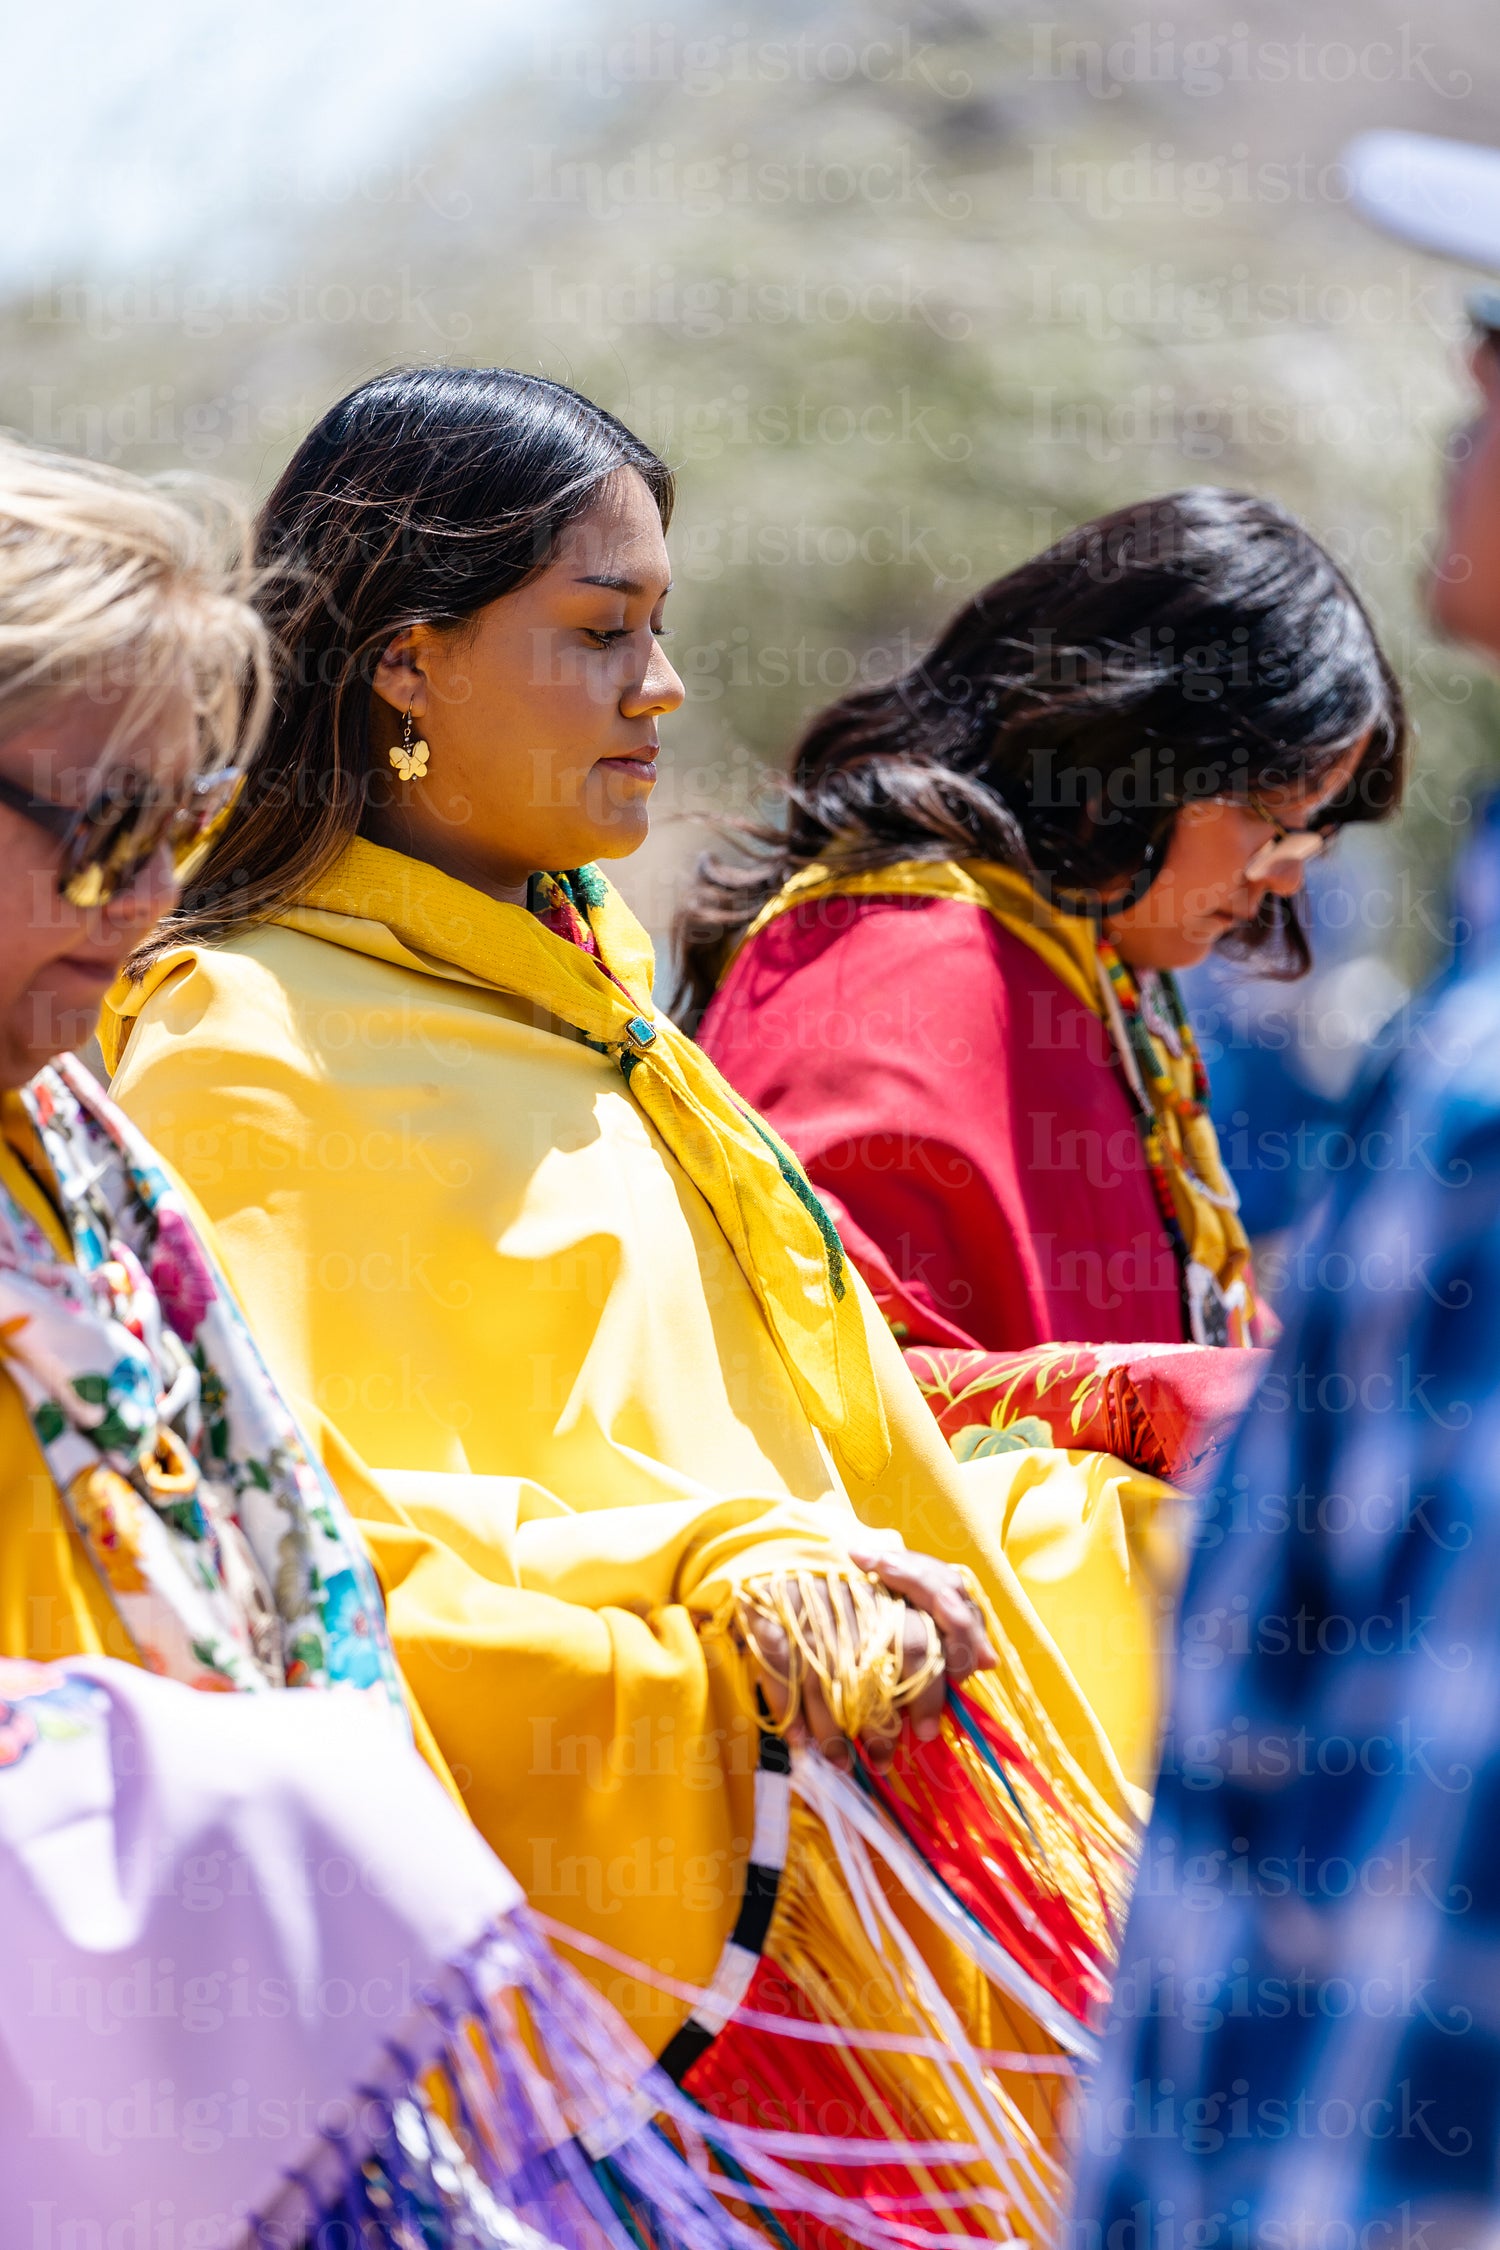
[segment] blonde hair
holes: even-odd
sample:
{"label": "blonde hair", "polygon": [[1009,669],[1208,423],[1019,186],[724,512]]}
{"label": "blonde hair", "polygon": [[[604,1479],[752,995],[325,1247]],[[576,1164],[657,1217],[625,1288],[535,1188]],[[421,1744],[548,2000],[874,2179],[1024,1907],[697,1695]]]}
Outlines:
{"label": "blonde hair", "polygon": [[253,607],[248,513],[229,489],[186,475],[145,481],[122,470],[43,450],[0,431],[0,740],[59,700],[81,695],[118,705],[109,740],[132,735],[186,685],[197,716],[203,765],[242,762],[254,753],[269,711],[271,670],[266,630]]}

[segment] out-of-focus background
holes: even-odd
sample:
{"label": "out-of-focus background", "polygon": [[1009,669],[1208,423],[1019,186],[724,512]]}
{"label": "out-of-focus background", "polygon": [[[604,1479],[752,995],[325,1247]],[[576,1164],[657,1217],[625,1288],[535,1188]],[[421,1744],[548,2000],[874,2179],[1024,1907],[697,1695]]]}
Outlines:
{"label": "out-of-focus background", "polygon": [[1320,972],[1296,989],[1200,976],[1194,996],[1256,1232],[1284,1224],[1299,1183],[1337,1158],[1321,1141],[1374,1029],[1452,945],[1451,867],[1500,750],[1496,686],[1424,630],[1419,590],[1448,435],[1464,414],[1462,275],[1367,233],[1350,211],[1338,149],[1360,127],[1394,124],[1500,144],[1500,43],[1491,0],[1414,11],[1407,0],[1070,0],[1070,6],[757,0],[442,0],[427,11],[385,0],[268,0],[229,14],[194,0],[148,0],[144,13],[70,0],[8,25],[10,200],[0,247],[0,419],[27,435],[151,471],[188,463],[263,491],[311,419],[361,377],[407,359],[512,364],[576,384],[645,433],[680,471],[672,650],[690,699],[670,728],[653,841],[620,879],[657,933],[707,817],[746,806],[821,701],[907,664],[952,606],[1074,521],[1148,492],[1206,480],[1268,491],[1294,506],[1354,572],[1410,692],[1419,731],[1411,803],[1397,829],[1347,838],[1315,896]]}

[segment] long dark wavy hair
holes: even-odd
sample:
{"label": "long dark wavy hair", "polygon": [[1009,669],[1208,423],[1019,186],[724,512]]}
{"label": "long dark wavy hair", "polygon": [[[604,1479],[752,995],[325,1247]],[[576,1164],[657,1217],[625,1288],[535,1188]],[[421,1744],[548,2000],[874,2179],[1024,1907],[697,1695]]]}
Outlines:
{"label": "long dark wavy hair", "polygon": [[[679,1016],[695,1025],[744,929],[793,872],[817,860],[861,871],[913,859],[989,859],[1020,869],[1063,908],[1098,913],[1101,892],[1142,896],[1165,856],[1177,810],[1193,801],[1320,784],[1354,744],[1368,738],[1357,771],[1322,815],[1320,825],[1384,819],[1400,803],[1407,729],[1401,692],[1358,595],[1332,558],[1294,518],[1269,500],[1204,486],[1151,499],[1091,521],[983,590],[952,619],[926,657],[888,684],[851,693],[817,715],[796,747],[775,816],[724,823],[740,851],[701,858],[676,924]],[[1298,901],[1267,894],[1258,917],[1221,941],[1271,974],[1294,979],[1312,962]]]}
{"label": "long dark wavy hair", "polygon": [[277,684],[272,724],[245,795],[192,889],[131,962],[137,970],[168,944],[217,941],[247,923],[273,916],[337,859],[360,826],[371,790],[389,782],[372,757],[369,721],[373,675],[380,654],[400,628],[420,622],[456,630],[487,604],[516,590],[549,562],[563,528],[590,508],[607,478],[623,466],[639,471],[668,523],[674,495],[672,474],[650,449],[613,416],[563,384],[503,368],[402,368],[364,384],[330,409],[302,442],[257,519],[258,601],[277,650]]}

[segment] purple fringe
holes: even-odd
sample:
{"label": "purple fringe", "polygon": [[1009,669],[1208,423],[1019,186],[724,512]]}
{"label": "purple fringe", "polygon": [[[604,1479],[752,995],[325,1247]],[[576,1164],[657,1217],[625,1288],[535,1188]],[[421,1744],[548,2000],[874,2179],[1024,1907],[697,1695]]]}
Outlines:
{"label": "purple fringe", "polygon": [[[708,2178],[711,2158],[696,2127],[708,2123],[655,2068],[649,2056],[585,1981],[557,1959],[522,1910],[482,1938],[422,2000],[419,2014],[379,2058],[359,2096],[357,2131],[321,2144],[256,2223],[253,2241],[266,2250],[529,2250],[743,2250],[766,2250],[765,2238],[726,2211]],[[456,2139],[421,2083],[437,2066],[458,2112]],[[682,2131],[689,2162],[654,2120],[666,2111]],[[533,2043],[529,2052],[510,2013],[518,1997]]]}
{"label": "purple fringe", "polygon": [[[789,2165],[786,2137],[713,2119],[675,2086],[591,1985],[556,1956],[523,1907],[490,1932],[447,1972],[359,2089],[358,2129],[323,2143],[253,2226],[258,2250],[594,2250],[790,2250],[803,2222],[826,2225],[863,2249],[995,2250],[994,2242],[929,2204],[936,2231],[883,2219],[856,2195],[842,2195]],[[422,2082],[436,2066],[457,2112],[457,2138],[434,2106]],[[850,2141],[844,2161],[867,2162],[879,2149]],[[521,2038],[511,2009],[520,2001],[531,2045]],[[826,2168],[830,2153],[820,2143],[807,2161]],[[749,2225],[726,2205],[757,2214]]]}

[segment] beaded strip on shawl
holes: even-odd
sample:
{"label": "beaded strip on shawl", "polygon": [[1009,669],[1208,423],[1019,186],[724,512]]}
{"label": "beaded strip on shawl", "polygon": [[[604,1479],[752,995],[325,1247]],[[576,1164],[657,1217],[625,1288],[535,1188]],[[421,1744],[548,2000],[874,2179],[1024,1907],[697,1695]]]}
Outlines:
{"label": "beaded strip on shawl", "polygon": [[[1247,1346],[1252,1340],[1255,1307],[1248,1254],[1227,1283],[1194,1260],[1178,1206],[1198,1196],[1229,1215],[1238,1213],[1238,1197],[1221,1165],[1219,1187],[1212,1186],[1190,1160],[1194,1137],[1211,1135],[1208,1075],[1187,1010],[1174,978],[1165,970],[1138,979],[1102,934],[1096,942],[1107,1015],[1123,1076],[1135,1107],[1145,1160],[1158,1209],[1178,1261],[1191,1337],[1202,1344]],[[1191,1090],[1183,1092],[1171,1067],[1174,1061],[1185,1062]],[[1178,1125],[1175,1143],[1166,1126],[1170,1116]]]}

